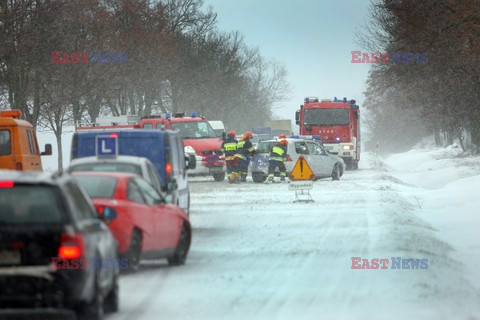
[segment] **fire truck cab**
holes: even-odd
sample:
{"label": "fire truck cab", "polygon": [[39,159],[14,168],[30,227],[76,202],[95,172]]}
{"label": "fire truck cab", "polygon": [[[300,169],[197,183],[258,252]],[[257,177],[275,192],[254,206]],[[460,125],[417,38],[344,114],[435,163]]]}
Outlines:
{"label": "fire truck cab", "polygon": [[45,152],[40,152],[34,128],[29,122],[21,119],[22,114],[20,110],[7,110],[5,111],[0,111],[0,169],[25,171],[27,170],[38,171],[42,171],[41,156],[52,154],[52,148],[51,144],[45,144]]}
{"label": "fire truck cab", "polygon": [[343,158],[347,166],[347,169],[358,169],[358,163],[360,159],[360,118],[359,107],[354,100],[347,101],[347,98],[339,99],[335,98],[332,100],[326,99],[319,101],[318,97],[307,97],[296,113],[296,123],[300,128],[300,135],[317,135],[321,137],[323,144],[329,153],[337,155]]}
{"label": "fire truck cab", "polygon": [[224,154],[220,151],[221,147],[222,139],[217,136],[214,130],[209,123],[204,117],[197,116],[196,112],[192,112],[190,118],[183,113],[169,114],[168,112],[164,117],[160,116],[150,116],[142,118],[139,123],[141,129],[164,129],[177,130],[183,138],[186,156],[195,155],[197,165],[195,169],[187,171],[189,176],[213,176],[215,181],[223,181],[225,178]]}

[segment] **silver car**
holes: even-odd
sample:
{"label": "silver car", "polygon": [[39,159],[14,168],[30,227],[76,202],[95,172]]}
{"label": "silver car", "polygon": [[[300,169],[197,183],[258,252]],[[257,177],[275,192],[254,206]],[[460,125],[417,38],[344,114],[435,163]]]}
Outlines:
{"label": "silver car", "polygon": [[93,156],[89,157],[79,158],[72,160],[67,170],[69,173],[74,172],[96,171],[105,172],[124,172],[136,174],[140,176],[150,183],[153,186],[164,196],[166,195],[162,190],[162,186],[161,179],[152,163],[147,158],[131,156],[117,156],[113,158],[100,158]]}
{"label": "silver car", "polygon": [[[285,162],[287,176],[290,174],[300,155],[304,157],[310,166],[317,178],[321,178],[332,177],[333,180],[339,180],[345,170],[346,166],[342,158],[335,155],[329,154],[321,144],[313,140],[296,139],[288,138],[287,154],[290,155]],[[251,171],[254,182],[260,183],[265,181],[268,174],[268,160],[271,148],[277,143],[277,140],[269,140],[259,142],[254,156],[251,162]],[[275,174],[278,177],[279,171],[277,167]]]}

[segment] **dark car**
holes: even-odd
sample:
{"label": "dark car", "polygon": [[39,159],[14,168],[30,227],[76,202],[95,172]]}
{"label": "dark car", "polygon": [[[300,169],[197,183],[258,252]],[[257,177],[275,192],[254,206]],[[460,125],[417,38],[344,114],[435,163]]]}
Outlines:
{"label": "dark car", "polygon": [[[113,265],[118,262],[117,251],[117,243],[106,224],[100,219],[86,192],[69,175],[51,174],[23,173],[12,171],[0,171],[0,318],[4,318],[2,311],[11,315],[12,311],[17,313],[47,310],[72,310],[84,319],[102,319],[104,310],[118,311],[118,288],[119,266]],[[104,215],[104,219],[113,219],[117,214],[111,210]]]}

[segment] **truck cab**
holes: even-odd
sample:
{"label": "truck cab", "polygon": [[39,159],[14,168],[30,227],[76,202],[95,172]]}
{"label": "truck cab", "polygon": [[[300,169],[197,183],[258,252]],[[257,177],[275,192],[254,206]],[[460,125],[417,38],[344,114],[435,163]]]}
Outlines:
{"label": "truck cab", "polygon": [[40,152],[35,131],[32,125],[27,121],[20,119],[22,115],[21,110],[7,110],[5,111],[0,111],[0,169],[24,171],[43,171],[41,160],[41,156],[52,154],[52,146],[49,144],[45,145],[45,151]]}
{"label": "truck cab", "polygon": [[203,117],[199,117],[194,111],[189,118],[183,113],[177,113],[172,115],[168,113],[163,117],[159,116],[150,116],[142,118],[139,123],[142,129],[168,129],[178,131],[183,138],[186,156],[195,155],[197,165],[195,169],[188,172],[188,176],[213,176],[215,181],[223,181],[225,177],[224,157],[222,152],[220,151],[221,147],[222,139],[217,136],[214,130],[207,120]]}
{"label": "truck cab", "polygon": [[299,131],[300,135],[311,136],[320,136],[323,144],[329,153],[343,157],[348,169],[357,169],[360,158],[360,115],[359,108],[355,100],[346,101],[347,99],[340,100],[335,97],[333,100],[327,99],[319,101],[318,97],[306,97],[304,103],[296,113],[296,124],[300,127]]}

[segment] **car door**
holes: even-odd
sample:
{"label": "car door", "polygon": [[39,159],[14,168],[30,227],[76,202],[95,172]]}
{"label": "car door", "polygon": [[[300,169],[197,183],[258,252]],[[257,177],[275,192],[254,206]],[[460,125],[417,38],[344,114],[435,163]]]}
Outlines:
{"label": "car door", "polygon": [[157,191],[147,182],[137,177],[135,180],[146,200],[147,204],[150,208],[153,214],[153,218],[155,227],[155,239],[154,250],[161,250],[171,248],[176,246],[176,241],[178,232],[178,218],[175,214],[174,210],[180,210],[170,206],[165,205],[164,201]]}
{"label": "car door", "polygon": [[[116,249],[116,242],[107,226],[100,220],[96,212],[87,195],[73,182],[70,182],[65,185],[65,189],[72,214],[73,219],[76,221],[81,233],[84,237],[89,261],[89,267],[94,267],[95,259],[117,259]],[[113,269],[101,268],[99,272],[100,276],[100,283],[103,288],[107,288],[112,283],[115,272]]]}
{"label": "car door", "polygon": [[295,165],[298,160],[301,154],[304,158],[305,158],[309,165],[312,170],[313,170],[314,174],[317,174],[318,168],[317,168],[314,160],[305,141],[295,141],[294,144],[295,153],[291,156],[293,161],[293,165]]}
{"label": "car door", "polygon": [[128,204],[125,208],[129,213],[132,218],[132,229],[134,225],[142,230],[142,251],[147,251],[154,250],[155,244],[155,235],[154,214],[143,195],[142,191],[136,182],[136,178],[130,178],[127,185],[126,196]]}
{"label": "car door", "polygon": [[306,143],[310,151],[311,156],[312,160],[312,164],[311,165],[313,170],[317,177],[318,176],[324,176],[325,174],[326,168],[325,157],[322,156],[322,153],[319,147],[315,142],[311,141],[306,141]]}

